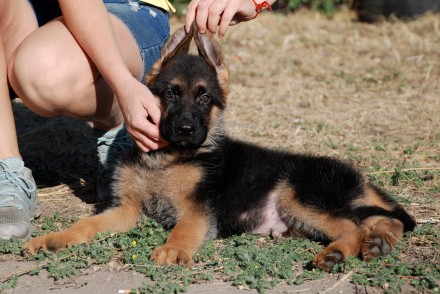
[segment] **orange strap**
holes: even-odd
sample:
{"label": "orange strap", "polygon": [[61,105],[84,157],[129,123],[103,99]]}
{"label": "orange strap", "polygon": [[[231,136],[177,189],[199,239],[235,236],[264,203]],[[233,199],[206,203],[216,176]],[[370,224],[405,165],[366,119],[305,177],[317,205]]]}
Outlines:
{"label": "orange strap", "polygon": [[272,11],[272,7],[271,6],[267,1],[263,1],[263,2],[259,4],[254,0],[252,0],[255,6],[255,8],[256,14],[254,18],[256,18],[260,12],[267,8]]}

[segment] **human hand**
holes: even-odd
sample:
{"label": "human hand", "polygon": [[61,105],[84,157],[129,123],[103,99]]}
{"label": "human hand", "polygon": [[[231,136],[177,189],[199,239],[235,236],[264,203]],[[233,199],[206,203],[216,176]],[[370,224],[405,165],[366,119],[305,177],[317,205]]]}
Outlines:
{"label": "human hand", "polygon": [[188,33],[194,20],[201,34],[208,30],[215,34],[218,29],[218,36],[223,37],[226,33],[229,26],[237,24],[243,21],[247,21],[253,19],[257,14],[255,9],[255,5],[252,0],[192,0],[188,6],[186,16],[185,29]]}
{"label": "human hand", "polygon": [[168,143],[162,139],[159,132],[160,110],[156,102],[156,99],[149,89],[135,78],[131,78],[126,83],[122,90],[116,93],[125,122],[127,130],[131,135],[136,144],[142,151],[146,152],[158,149],[168,145]]}

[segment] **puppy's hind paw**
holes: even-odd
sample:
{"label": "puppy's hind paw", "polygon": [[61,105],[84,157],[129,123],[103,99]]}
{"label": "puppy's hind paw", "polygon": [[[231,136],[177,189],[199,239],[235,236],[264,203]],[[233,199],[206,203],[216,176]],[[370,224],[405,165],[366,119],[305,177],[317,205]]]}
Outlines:
{"label": "puppy's hind paw", "polygon": [[395,244],[394,240],[390,240],[390,236],[381,236],[377,235],[365,240],[362,246],[361,251],[363,260],[368,261],[372,259],[383,255],[388,254],[391,252],[395,245]]}

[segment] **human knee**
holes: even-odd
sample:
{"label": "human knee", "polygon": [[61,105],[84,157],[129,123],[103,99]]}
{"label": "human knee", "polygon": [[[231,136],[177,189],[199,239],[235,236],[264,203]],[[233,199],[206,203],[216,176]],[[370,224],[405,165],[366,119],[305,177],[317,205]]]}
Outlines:
{"label": "human knee", "polygon": [[19,96],[31,109],[42,115],[52,116],[61,114],[61,109],[70,103],[70,98],[73,92],[69,90],[68,81],[72,79],[69,69],[62,65],[60,54],[49,45],[42,48],[34,48],[24,43],[16,49],[8,64],[8,73],[9,79],[14,89],[17,89]]}

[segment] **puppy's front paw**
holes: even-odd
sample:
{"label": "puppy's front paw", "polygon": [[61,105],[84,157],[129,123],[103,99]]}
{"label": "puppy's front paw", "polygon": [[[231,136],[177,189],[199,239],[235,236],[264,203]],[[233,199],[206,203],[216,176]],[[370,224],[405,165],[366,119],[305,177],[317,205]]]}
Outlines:
{"label": "puppy's front paw", "polygon": [[188,265],[192,262],[192,257],[185,250],[171,244],[166,244],[153,250],[151,258],[156,264],[161,265],[179,264],[180,265]]}
{"label": "puppy's front paw", "polygon": [[321,252],[314,257],[313,262],[313,266],[321,269],[326,271],[330,271],[333,266],[343,260],[343,255],[339,250],[326,248]]}
{"label": "puppy's front paw", "polygon": [[61,249],[72,246],[76,244],[84,243],[88,242],[79,234],[73,234],[65,232],[53,232],[41,237],[34,238],[27,242],[24,246],[24,255],[31,255],[35,254],[40,250],[55,252]]}

